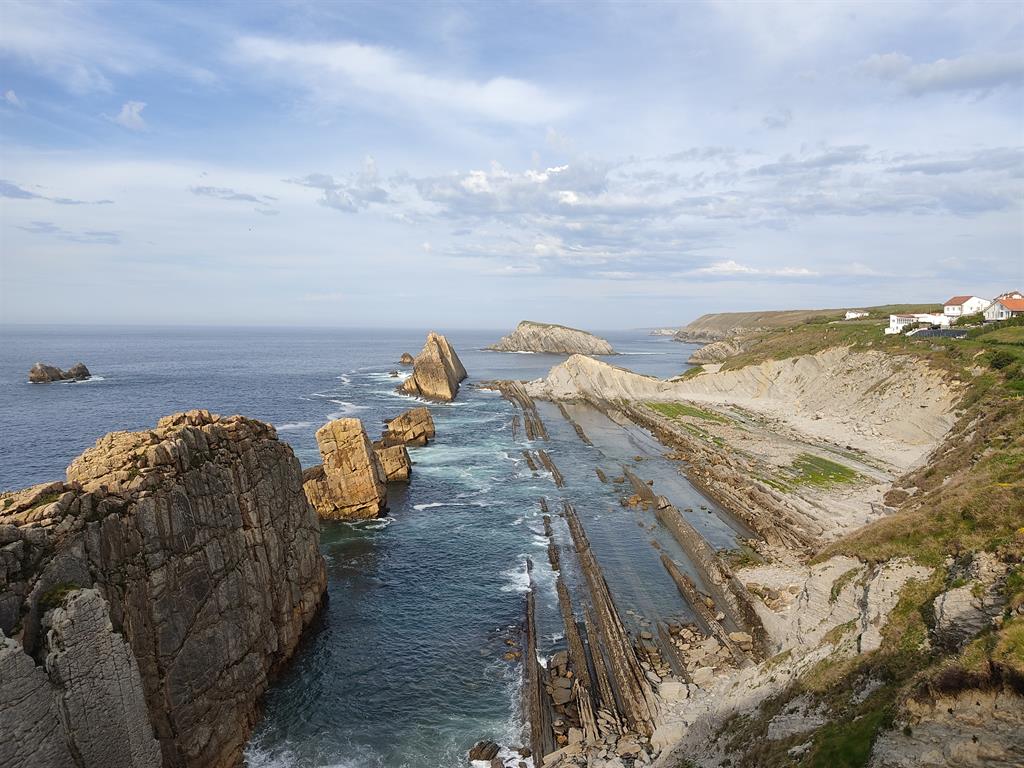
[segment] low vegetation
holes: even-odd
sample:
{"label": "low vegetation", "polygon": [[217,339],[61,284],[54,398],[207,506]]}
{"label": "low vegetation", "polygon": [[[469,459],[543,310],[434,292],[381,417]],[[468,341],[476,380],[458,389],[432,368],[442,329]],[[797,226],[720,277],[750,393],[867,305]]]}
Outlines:
{"label": "low vegetation", "polygon": [[723,415],[702,409],[688,404],[680,403],[649,402],[647,405],[661,414],[674,419],[684,416],[695,418],[722,424],[726,424],[731,423],[731,419]]}
{"label": "low vegetation", "polygon": [[[881,334],[890,308],[877,308],[877,318],[843,322],[811,317],[789,327],[760,332],[756,345],[725,363],[725,368],[813,353],[838,345],[905,355],[939,368],[965,386],[955,426],[942,445],[926,463],[899,479],[885,499],[896,511],[825,547],[813,560],[820,561],[841,553],[873,564],[900,557],[931,568],[931,577],[907,584],[884,629],[881,649],[861,655],[851,645],[849,627],[839,627],[826,638],[837,650],[756,711],[728,722],[719,735],[729,746],[732,766],[866,766],[879,734],[895,725],[905,699],[957,679],[962,689],[993,683],[994,670],[1009,670],[1024,682],[1024,617],[1016,612],[1024,602],[1024,319],[969,329],[966,339],[921,338]],[[951,653],[930,641],[935,622],[933,603],[938,594],[965,582],[961,565],[983,550],[1012,565],[1003,587],[1006,606],[1002,624],[985,631],[960,653]],[[771,718],[798,705],[823,713],[826,723],[815,730],[780,739],[766,738]],[[853,481],[858,474],[839,463],[803,453],[792,467],[810,485]],[[837,601],[859,571],[853,570],[841,575],[832,586],[831,600]],[[798,480],[776,476],[765,482],[791,490]]]}

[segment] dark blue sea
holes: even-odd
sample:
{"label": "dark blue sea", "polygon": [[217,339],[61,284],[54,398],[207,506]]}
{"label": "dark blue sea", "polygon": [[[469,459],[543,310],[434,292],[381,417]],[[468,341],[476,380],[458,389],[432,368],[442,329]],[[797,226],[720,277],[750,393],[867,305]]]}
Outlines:
{"label": "dark blue sea", "polygon": [[[267,696],[264,715],[246,754],[250,766],[341,766],[349,768],[462,768],[468,747],[481,737],[521,745],[520,666],[504,660],[523,617],[527,556],[535,561],[544,646],[560,643],[552,575],[546,561],[538,499],[570,499],[579,510],[621,610],[633,619],[689,613],[659,564],[653,542],[682,557],[640,511],[621,507],[615,488],[597,481],[595,466],[615,475],[639,453],[647,458],[642,469],[680,508],[710,504],[688,485],[646,432],[622,429],[597,412],[580,407],[572,414],[595,444],[587,447],[555,406],[541,405],[552,439],[544,446],[567,478],[566,488],[557,490],[547,473],[531,473],[523,459],[524,435],[511,436],[512,407],[495,393],[472,387],[473,382],[498,378],[533,379],[564,359],[559,356],[486,352],[482,348],[503,334],[498,330],[447,332],[471,376],[453,404],[430,406],[437,426],[436,442],[413,450],[413,482],[389,489],[389,517],[361,524],[325,523],[321,541],[329,572],[329,604],[292,665]],[[385,420],[418,403],[395,393],[397,361],[402,352],[418,353],[428,328],[406,331],[302,329],[211,328],[149,329],[4,327],[0,333],[0,490],[62,478],[67,463],[108,431],[151,428],[162,415],[194,408],[258,418],[274,425],[305,467],[320,461],[313,433],[326,421],[342,416],[360,417],[373,439]],[[604,333],[622,354],[610,361],[635,371],[664,377],[680,373],[693,347],[637,331]],[[95,377],[81,383],[27,384],[27,371],[36,360],[63,367],[84,361]],[[732,546],[735,533],[716,515],[700,511],[693,520],[717,546]]]}

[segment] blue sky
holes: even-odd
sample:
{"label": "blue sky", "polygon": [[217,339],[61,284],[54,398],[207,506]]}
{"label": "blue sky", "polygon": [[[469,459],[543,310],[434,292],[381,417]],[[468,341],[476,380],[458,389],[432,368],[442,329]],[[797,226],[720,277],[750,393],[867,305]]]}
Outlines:
{"label": "blue sky", "polygon": [[232,3],[22,3],[5,0],[0,12],[0,322],[200,323],[499,328],[527,318],[602,328],[678,325],[706,311],[861,305],[902,301],[939,301],[959,292],[986,296],[1024,285],[1024,10],[1020,3],[688,3],[684,4]]}

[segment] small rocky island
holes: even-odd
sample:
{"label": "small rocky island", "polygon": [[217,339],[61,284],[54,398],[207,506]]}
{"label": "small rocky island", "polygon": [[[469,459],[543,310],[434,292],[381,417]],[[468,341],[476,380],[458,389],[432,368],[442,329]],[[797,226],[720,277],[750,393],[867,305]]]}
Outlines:
{"label": "small rocky island", "polygon": [[28,374],[28,382],[33,383],[47,383],[57,381],[79,381],[91,378],[91,373],[83,363],[79,362],[65,370],[38,361],[30,370]]}
{"label": "small rocky island", "polygon": [[413,373],[397,390],[402,393],[440,402],[449,402],[455,399],[459,389],[459,383],[467,378],[467,372],[456,353],[445,336],[430,331],[423,349],[413,360]]}
{"label": "small rocky island", "polygon": [[528,352],[558,354],[612,355],[617,353],[608,341],[585,331],[555,324],[521,321],[515,330],[487,349],[494,351],[513,352]]}

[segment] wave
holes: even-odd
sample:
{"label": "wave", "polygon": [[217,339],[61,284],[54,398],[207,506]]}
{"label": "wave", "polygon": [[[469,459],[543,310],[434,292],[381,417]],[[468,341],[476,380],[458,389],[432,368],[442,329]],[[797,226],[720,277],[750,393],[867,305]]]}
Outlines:
{"label": "wave", "polygon": [[295,431],[307,428],[313,426],[313,422],[307,421],[301,421],[299,422],[295,422],[276,425],[277,431]]}
{"label": "wave", "polygon": [[413,509],[417,511],[422,511],[426,509],[441,507],[445,506],[445,503],[435,502],[430,503],[425,503],[417,504],[413,505]]}
{"label": "wave", "polygon": [[357,405],[351,402],[337,399],[329,399],[329,402],[342,406],[341,410],[333,411],[326,416],[330,420],[336,419],[366,410],[368,406]]}
{"label": "wave", "polygon": [[501,572],[501,575],[506,578],[508,583],[501,587],[499,591],[506,592],[527,593],[530,588],[530,575],[526,568],[525,563],[519,562],[517,566]]}

